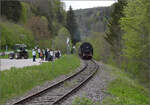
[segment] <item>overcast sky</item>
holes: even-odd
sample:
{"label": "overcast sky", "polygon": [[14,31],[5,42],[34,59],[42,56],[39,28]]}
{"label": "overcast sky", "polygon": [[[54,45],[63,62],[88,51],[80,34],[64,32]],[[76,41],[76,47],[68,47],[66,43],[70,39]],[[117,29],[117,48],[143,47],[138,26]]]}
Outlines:
{"label": "overcast sky", "polygon": [[100,7],[109,6],[118,1],[116,0],[60,0],[65,3],[66,9],[67,10],[68,10],[70,5],[71,5],[74,10],[79,9],[91,8],[96,7]]}

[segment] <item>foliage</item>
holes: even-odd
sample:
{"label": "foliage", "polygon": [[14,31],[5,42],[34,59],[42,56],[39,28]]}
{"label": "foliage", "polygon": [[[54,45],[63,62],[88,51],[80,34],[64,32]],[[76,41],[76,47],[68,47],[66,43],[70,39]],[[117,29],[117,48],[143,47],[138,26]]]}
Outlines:
{"label": "foliage", "polygon": [[[63,27],[59,30],[58,34],[59,35],[55,37],[54,43],[54,47],[57,51],[58,48],[62,53],[67,53],[67,38],[70,38],[70,34],[68,30],[64,27]],[[70,48],[71,46],[71,41],[70,43]]]}
{"label": "foliage", "polygon": [[114,50],[116,47],[115,46],[117,45],[114,45],[119,43],[120,44],[119,40],[120,41],[121,41],[122,31],[121,33],[120,23],[119,22],[120,18],[124,16],[123,11],[123,7],[125,6],[126,2],[125,0],[120,0],[112,6],[115,8],[113,8],[113,12],[111,14],[111,19],[109,21],[109,26],[108,24],[109,30],[107,33],[105,38],[109,44],[113,47],[115,47]]}
{"label": "foliage", "polygon": [[83,9],[75,10],[74,12],[76,17],[76,21],[77,23],[79,28],[81,40],[82,38],[83,40],[87,38],[86,37],[92,36],[92,33],[95,32],[100,32],[102,33],[106,31],[107,30],[107,26],[108,22],[106,21],[110,18],[110,14],[112,10],[112,7],[95,7],[97,8]]}
{"label": "foliage", "polygon": [[20,69],[14,68],[9,69],[11,70],[1,71],[0,72],[1,75],[0,84],[1,82],[0,89],[1,90],[0,95],[1,99],[0,104],[4,103],[5,101],[10,99],[11,98],[21,95],[32,89],[34,87],[42,84],[48,81],[52,80],[60,76],[60,75],[64,75],[73,72],[80,64],[80,60],[75,56],[71,55],[69,56],[64,56],[52,63],[53,62],[50,62],[44,63],[38,66],[25,67]]}
{"label": "foliage", "polygon": [[31,46],[32,48],[34,44],[34,40],[33,37],[32,32],[27,29],[26,29],[23,27],[19,25],[7,22],[0,22],[1,36],[1,47],[5,48],[5,45],[8,45],[10,49],[11,48],[14,48],[14,45],[20,43],[18,44],[23,44],[23,43],[27,45],[30,49]]}
{"label": "foliage", "polygon": [[[147,78],[148,81],[146,82],[149,82],[149,73],[148,73],[150,69],[149,66],[150,62],[149,61],[150,57],[149,53],[150,43],[149,45],[150,39],[150,24],[149,26],[150,21],[150,17],[149,13],[150,11],[149,6],[150,8],[150,2],[146,0],[136,0],[132,1],[128,0],[128,4],[124,11],[125,17],[124,16],[121,20],[121,26],[122,28],[125,32],[124,36],[123,36],[125,47],[123,50],[124,54],[123,54],[129,62],[126,62],[127,66],[126,69],[138,77],[139,76],[143,78]],[[143,82],[145,82],[144,80]]]}
{"label": "foliage", "polygon": [[112,54],[112,55],[114,62],[117,62],[115,63],[120,64],[121,62],[121,56],[122,52],[121,51],[123,46],[122,41],[123,31],[121,29],[120,24],[119,22],[120,18],[124,16],[123,11],[123,9],[126,5],[126,0],[118,0],[118,2],[114,4],[113,3],[113,7],[112,5],[113,10],[111,14],[111,18],[107,21],[109,22],[108,25],[108,32],[107,30],[105,38],[106,40],[110,45],[110,47]]}
{"label": "foliage", "polygon": [[73,11],[71,6],[70,5],[69,11],[67,13],[67,18],[66,22],[67,20],[66,26],[69,31],[71,35],[72,44],[75,45],[76,43],[76,42],[80,41],[80,36],[76,21],[74,11]]}
{"label": "foliage", "polygon": [[37,17],[34,16],[30,18],[27,23],[26,26],[27,27],[32,30],[33,34],[35,40],[37,45],[44,47],[48,47],[44,45],[47,45],[45,44],[42,45],[42,43],[46,42],[46,40],[50,40],[51,36],[49,35],[51,35],[49,30],[48,29],[48,22],[47,24],[48,20],[46,20],[43,16],[43,18],[36,16]]}
{"label": "foliage", "polygon": [[11,20],[15,22],[18,22],[20,19],[21,14],[22,10],[22,7],[20,2],[16,0],[17,1],[10,1],[4,0],[6,1],[2,0],[0,1],[1,7],[1,15],[5,17],[9,20]]}
{"label": "foliage", "polygon": [[109,56],[107,55],[111,55],[109,53],[109,46],[105,40],[104,38],[105,34],[96,32],[93,32],[93,35],[86,40],[91,43],[93,47],[94,51],[94,59],[98,60],[102,60],[102,61],[106,62]]}
{"label": "foliage", "polygon": [[71,105],[100,105],[97,101],[96,103],[91,100],[91,99],[85,97],[79,98],[81,97],[76,97],[74,101],[73,101]]}
{"label": "foliage", "polygon": [[[2,16],[0,16],[0,19],[5,19],[5,16],[7,20],[13,20],[8,22],[11,22],[9,23],[15,22],[19,24],[20,25],[25,26],[32,31],[36,45],[37,45],[43,48],[50,47],[51,41],[57,36],[59,31],[62,28],[60,27],[65,27],[66,21],[66,11],[65,11],[63,6],[64,6],[60,0],[34,0],[36,1],[30,0],[25,0],[21,1],[1,1],[2,5]],[[2,41],[5,42],[6,39],[3,37]],[[12,6],[14,7],[9,7]],[[17,30],[16,28],[15,30]]]}
{"label": "foliage", "polygon": [[107,93],[109,94],[102,102],[101,104],[104,105],[149,105],[150,99],[149,101],[149,97],[150,91],[149,90],[145,88],[136,81],[138,80],[135,80],[129,77],[129,74],[126,73],[118,69],[111,66],[106,66],[112,77],[113,76],[115,79],[110,82],[107,89]]}
{"label": "foliage", "polygon": [[21,2],[22,8],[22,10],[20,20],[22,22],[25,24],[27,21],[29,17],[30,13],[30,7],[27,3],[23,2]]}
{"label": "foliage", "polygon": [[65,26],[66,13],[64,9],[63,10],[63,6],[62,2],[59,1],[61,0],[39,0],[31,1],[33,0],[28,0],[28,3],[31,5],[32,11],[36,16],[44,16],[46,17],[48,21],[49,30],[51,33],[53,38],[54,37],[59,33],[57,33],[61,27],[59,26]]}

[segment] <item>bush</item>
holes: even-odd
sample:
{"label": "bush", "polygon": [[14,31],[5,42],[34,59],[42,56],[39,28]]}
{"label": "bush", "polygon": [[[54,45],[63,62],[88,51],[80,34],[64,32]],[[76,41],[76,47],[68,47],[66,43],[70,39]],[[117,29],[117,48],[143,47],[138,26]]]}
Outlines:
{"label": "bush", "polygon": [[94,59],[98,60],[102,60],[102,61],[106,62],[110,54],[109,51],[109,46],[107,42],[106,42],[104,38],[105,34],[97,32],[94,32],[92,36],[93,37],[88,38],[87,41],[91,43],[93,47],[94,51]]}
{"label": "bush", "polygon": [[[47,39],[49,41],[51,38],[51,33],[48,28],[48,21],[45,17],[41,16],[43,17],[37,16],[32,16],[31,18],[30,16],[30,20],[29,18],[26,24],[26,27],[30,29],[33,33],[34,39],[35,39],[35,43],[42,47],[47,47],[50,45],[47,45]],[[46,41],[46,45],[45,43]],[[42,45],[43,44],[45,45]]]}
{"label": "bush", "polygon": [[[70,38],[70,34],[68,30],[64,27],[63,27],[59,30],[58,34],[59,35],[55,37],[54,42],[54,48],[57,49],[61,50],[63,54],[64,53],[67,53],[67,42],[66,44],[67,38]],[[70,44],[69,47],[70,45],[70,49],[69,49],[71,52],[71,48],[72,44],[71,46],[71,40],[69,44]]]}
{"label": "bush", "polygon": [[30,46],[30,48],[34,46],[34,41],[33,37],[32,32],[27,29],[26,29],[22,26],[15,24],[6,22],[2,22],[0,21],[1,37],[1,45],[3,48],[7,45],[11,48],[13,48],[15,44],[26,44],[29,48]]}

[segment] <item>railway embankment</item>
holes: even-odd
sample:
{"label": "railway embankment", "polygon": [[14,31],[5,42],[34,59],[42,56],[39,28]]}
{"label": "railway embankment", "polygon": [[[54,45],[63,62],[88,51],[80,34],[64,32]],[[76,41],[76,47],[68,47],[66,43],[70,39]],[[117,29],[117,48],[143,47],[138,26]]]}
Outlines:
{"label": "railway embankment", "polygon": [[[94,78],[83,88],[79,91],[73,96],[68,99],[63,105],[149,105],[150,101],[150,91],[139,83],[138,80],[131,78],[130,78],[129,74],[128,74],[122,70],[119,69],[102,63],[99,63],[100,68],[98,72]],[[73,104],[70,104],[71,103]]]}
{"label": "railway embankment", "polygon": [[[49,82],[47,81],[51,81],[53,82],[59,80],[55,78],[59,78],[61,80],[67,76],[67,75],[76,71],[76,68],[80,66],[80,60],[77,56],[71,55],[67,56],[64,56],[54,62],[47,62],[37,66],[26,67],[22,68],[11,68],[11,70],[1,71],[0,74],[0,84],[1,82],[0,89],[0,95],[1,101],[0,99],[0,104],[4,104],[7,100],[7,105],[11,105],[11,103],[19,97],[26,93],[26,95],[31,94],[49,85]],[[53,80],[55,81],[52,81]]]}

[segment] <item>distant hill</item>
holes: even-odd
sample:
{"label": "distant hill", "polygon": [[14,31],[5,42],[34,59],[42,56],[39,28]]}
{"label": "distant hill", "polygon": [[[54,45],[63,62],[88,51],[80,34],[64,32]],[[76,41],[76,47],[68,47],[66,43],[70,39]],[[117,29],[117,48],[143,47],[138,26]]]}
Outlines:
{"label": "distant hill", "polygon": [[91,35],[93,31],[94,32],[105,32],[107,28],[107,22],[109,21],[107,21],[110,17],[110,12],[111,14],[112,7],[99,7],[95,8],[85,9],[76,10],[75,12],[77,23],[78,24],[81,35],[81,37],[82,39],[86,37]]}

